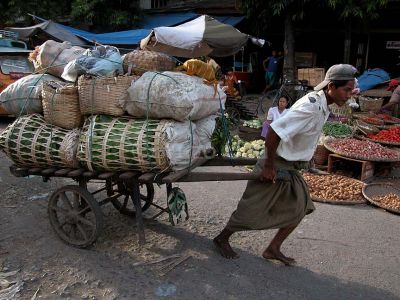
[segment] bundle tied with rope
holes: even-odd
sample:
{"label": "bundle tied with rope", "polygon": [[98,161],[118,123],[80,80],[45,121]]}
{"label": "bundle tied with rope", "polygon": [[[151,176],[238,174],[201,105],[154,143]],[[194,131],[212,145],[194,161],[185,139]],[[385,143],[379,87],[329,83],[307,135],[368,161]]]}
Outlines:
{"label": "bundle tied with rope", "polygon": [[131,115],[135,117],[145,117],[157,119],[172,119],[183,122],[189,120],[195,121],[220,112],[220,100],[223,107],[226,100],[226,95],[218,85],[217,89],[217,93],[215,93],[214,87],[203,83],[203,79],[196,76],[191,76],[178,72],[146,72],[137,80],[132,83],[128,90],[128,96],[121,102],[121,106]]}
{"label": "bundle tied with rope", "polygon": [[0,149],[17,165],[23,167],[60,167],[75,168],[79,166],[76,154],[79,138],[80,131],[78,129],[70,130],[66,130],[46,123],[43,116],[36,114],[24,116],[19,118],[5,129],[0,135]]}
{"label": "bundle tied with rope", "polygon": [[161,172],[173,169],[177,170],[186,168],[190,163],[204,148],[200,145],[199,138],[196,132],[196,123],[191,121],[179,122],[168,120],[134,119],[127,117],[114,117],[103,115],[95,115],[87,118],[81,133],[78,151],[78,157],[81,163],[90,170],[102,171],[106,170],[113,171],[134,170],[144,172],[150,171]]}

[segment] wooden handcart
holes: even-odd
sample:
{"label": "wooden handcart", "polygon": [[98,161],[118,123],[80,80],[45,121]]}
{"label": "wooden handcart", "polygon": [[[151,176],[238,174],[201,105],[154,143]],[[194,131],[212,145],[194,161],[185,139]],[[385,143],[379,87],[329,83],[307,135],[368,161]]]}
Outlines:
{"label": "wooden handcart", "polygon": [[[50,195],[48,203],[48,217],[52,227],[61,240],[73,246],[85,248],[94,243],[102,230],[103,224],[103,215],[100,207],[110,202],[121,214],[136,218],[139,245],[145,244],[145,233],[142,213],[152,206],[160,211],[150,218],[154,219],[164,213],[169,213],[169,206],[163,207],[153,202],[154,196],[154,184],[165,184],[167,193],[167,200],[173,188],[172,184],[178,182],[227,181],[238,180],[250,180],[259,178],[256,174],[231,172],[193,172],[198,166],[234,166],[255,165],[257,159],[231,158],[221,158],[203,155],[192,162],[191,166],[187,169],[161,174],[136,172],[132,171],[118,172],[104,172],[98,173],[82,169],[32,168],[26,168],[13,165],[9,169],[15,177],[25,177],[31,175],[41,176],[45,182],[54,177],[61,177],[73,179],[78,185],[66,185],[56,190]],[[104,185],[93,193],[88,190],[89,181],[99,181]],[[105,191],[107,196],[103,199],[96,199],[95,195]]]}

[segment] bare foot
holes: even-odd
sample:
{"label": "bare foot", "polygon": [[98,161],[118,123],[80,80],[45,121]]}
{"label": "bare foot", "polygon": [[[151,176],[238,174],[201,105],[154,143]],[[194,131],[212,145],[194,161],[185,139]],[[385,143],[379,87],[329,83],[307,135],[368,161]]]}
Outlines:
{"label": "bare foot", "polygon": [[213,239],[213,242],[220,254],[224,257],[228,259],[235,259],[239,258],[239,255],[235,252],[234,252],[229,243],[228,240],[224,240],[220,238],[218,236]]}
{"label": "bare foot", "polygon": [[268,247],[263,253],[262,255],[265,259],[270,260],[277,260],[288,266],[293,265],[296,263],[295,259],[285,256],[281,251]]}

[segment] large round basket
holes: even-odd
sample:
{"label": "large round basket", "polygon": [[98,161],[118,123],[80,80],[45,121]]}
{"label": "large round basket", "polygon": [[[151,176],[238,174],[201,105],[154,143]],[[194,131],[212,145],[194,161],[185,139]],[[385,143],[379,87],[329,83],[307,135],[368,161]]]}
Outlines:
{"label": "large round basket", "polygon": [[360,96],[359,95],[358,99],[360,107],[360,110],[364,112],[371,111],[375,111],[373,112],[379,111],[382,106],[383,100],[383,98],[372,98]]}
{"label": "large round basket", "polygon": [[382,208],[390,212],[397,213],[395,214],[400,214],[400,209],[396,209],[389,207],[384,204],[374,200],[373,198],[377,196],[386,195],[390,193],[397,194],[400,198],[400,189],[394,186],[393,184],[389,183],[373,183],[364,186],[362,192],[364,196],[370,203],[374,205]]}
{"label": "large round basket", "polygon": [[125,113],[120,103],[127,95],[127,91],[130,86],[131,82],[137,78],[137,76],[120,76],[112,77],[114,76],[98,77],[100,78],[95,77],[89,78],[81,75],[78,80],[78,86],[80,106],[80,110],[83,115],[100,114],[104,114],[114,116],[121,116]]}
{"label": "large round basket", "polygon": [[320,165],[325,165],[328,159],[330,151],[326,149],[324,145],[318,144],[314,153],[313,158],[315,164]]}
{"label": "large round basket", "polygon": [[252,141],[261,139],[261,128],[252,128],[245,126],[239,126],[239,129],[238,134],[241,139],[245,141]]}
{"label": "large round basket", "polygon": [[330,146],[329,141],[326,141],[324,144],[325,147],[330,151],[334,153],[342,156],[351,158],[356,159],[368,161],[383,162],[395,162],[400,161],[400,153],[399,151],[397,157],[392,159],[388,159],[372,157],[365,157],[357,155],[352,154],[348,152],[343,152],[338,150],[333,147]]}
{"label": "large round basket", "polygon": [[42,88],[42,99],[44,119],[45,119],[47,123],[67,129],[71,129],[79,127],[82,125],[82,118],[79,106],[79,101],[78,88],[71,84],[63,84],[59,82],[51,81],[47,82],[44,82]]}
{"label": "large round basket", "polygon": [[[348,200],[336,199],[327,199],[321,198],[316,196],[311,193],[311,199],[316,202],[327,203],[331,204],[344,205],[345,205],[365,204],[366,201],[362,196],[361,199]],[[358,183],[363,187],[365,186],[365,183],[361,181],[343,176],[335,174],[334,176],[340,178],[345,178],[346,180]],[[333,174],[323,175],[317,175],[313,174],[313,176],[328,176],[333,175]],[[360,190],[360,195],[362,192],[362,187]]]}
{"label": "large round basket", "polygon": [[145,50],[134,50],[134,51],[127,53],[124,57],[123,63],[124,71],[129,74],[141,75],[147,71],[172,71],[175,67],[176,64],[173,58],[163,53],[153,51]]}

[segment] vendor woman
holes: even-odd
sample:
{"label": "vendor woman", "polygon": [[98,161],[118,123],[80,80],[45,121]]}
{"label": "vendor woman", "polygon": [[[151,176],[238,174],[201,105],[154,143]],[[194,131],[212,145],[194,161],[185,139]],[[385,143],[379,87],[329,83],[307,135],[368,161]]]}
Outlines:
{"label": "vendor woman", "polygon": [[267,119],[263,124],[261,136],[265,139],[266,138],[269,126],[272,122],[278,119],[284,115],[287,111],[288,100],[287,96],[281,96],[278,102],[278,106],[271,107],[268,111],[267,118]]}

